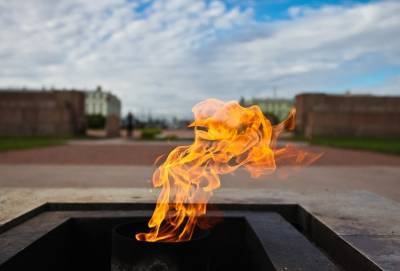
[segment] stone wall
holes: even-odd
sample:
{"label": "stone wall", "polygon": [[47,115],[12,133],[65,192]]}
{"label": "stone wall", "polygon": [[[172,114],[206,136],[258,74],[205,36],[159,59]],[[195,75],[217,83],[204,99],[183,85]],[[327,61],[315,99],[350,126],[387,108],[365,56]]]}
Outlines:
{"label": "stone wall", "polygon": [[80,134],[84,133],[86,126],[84,106],[85,98],[84,93],[79,91],[31,91],[17,90],[9,91],[5,90],[0,92],[0,136],[64,136]]}
{"label": "stone wall", "polygon": [[400,97],[384,97],[361,95],[332,95],[312,93],[307,93],[296,96],[296,107],[297,111],[296,126],[296,132],[308,138],[316,136],[321,136],[344,137],[348,136],[369,137],[388,137],[386,138],[400,137]]}

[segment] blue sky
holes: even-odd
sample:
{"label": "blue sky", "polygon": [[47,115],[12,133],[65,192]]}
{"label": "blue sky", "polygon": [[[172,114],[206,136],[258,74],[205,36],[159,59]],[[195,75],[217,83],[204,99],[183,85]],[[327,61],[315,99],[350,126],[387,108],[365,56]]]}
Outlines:
{"label": "blue sky", "polygon": [[4,26],[0,30],[0,56],[2,63],[0,70],[0,87],[48,87],[93,89],[99,84],[115,93],[122,99],[124,112],[131,110],[137,114],[146,114],[151,111],[154,115],[173,116],[191,116],[191,106],[204,99],[213,97],[225,100],[238,99],[242,97],[271,97],[273,88],[277,89],[278,96],[291,98],[299,92],[310,91],[342,93],[348,90],[354,93],[382,95],[400,95],[400,1],[304,0],[228,0],[224,1],[210,0],[100,0],[96,1],[72,0],[57,1],[47,0],[17,1],[0,1],[0,24]]}
{"label": "blue sky", "polygon": [[288,12],[289,8],[294,7],[307,7],[317,9],[324,6],[350,6],[360,4],[365,4],[373,2],[376,2],[376,0],[263,0],[259,1],[245,0],[225,0],[227,7],[232,8],[239,6],[243,9],[248,8],[252,8],[254,11],[254,18],[258,21],[266,21],[286,19],[290,19]]}

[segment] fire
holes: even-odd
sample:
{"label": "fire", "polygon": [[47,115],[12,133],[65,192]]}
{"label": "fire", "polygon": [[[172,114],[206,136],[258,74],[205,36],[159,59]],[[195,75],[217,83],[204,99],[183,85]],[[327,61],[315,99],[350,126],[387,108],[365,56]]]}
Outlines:
{"label": "fire", "polygon": [[198,223],[198,219],[206,214],[207,204],[215,189],[220,187],[220,175],[231,173],[243,166],[255,179],[264,174],[273,172],[276,167],[276,159],[292,160],[294,164],[310,164],[320,156],[285,147],[280,149],[276,145],[276,141],[280,133],[285,129],[294,129],[295,110],[293,109],[286,120],[273,127],[270,122],[263,114],[258,106],[253,106],[246,108],[233,101],[226,103],[216,99],[209,99],[195,105],[192,110],[196,119],[189,127],[194,127],[195,135],[194,143],[188,146],[180,146],[171,151],[165,161],[155,172],[152,179],[154,187],[162,187],[156,207],[148,224],[149,232],[136,234],[136,240],[151,242],[178,242],[190,240]]}

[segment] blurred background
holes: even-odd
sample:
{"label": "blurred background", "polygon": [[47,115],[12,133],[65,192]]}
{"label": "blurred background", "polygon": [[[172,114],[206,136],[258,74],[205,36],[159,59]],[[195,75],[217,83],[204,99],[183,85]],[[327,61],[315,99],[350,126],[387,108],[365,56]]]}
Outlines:
{"label": "blurred background", "polygon": [[[0,223],[4,223],[13,217],[46,201],[154,201],[158,193],[152,186],[150,181],[156,158],[177,146],[191,144],[194,131],[186,126],[193,120],[191,109],[196,103],[208,98],[239,102],[243,106],[258,105],[274,125],[283,121],[293,106],[297,109],[296,127],[293,132],[284,133],[280,145],[291,144],[309,151],[324,154],[315,164],[293,174],[279,174],[288,169],[288,165],[279,165],[276,173],[252,182],[245,172],[223,177],[223,184],[213,200],[235,202],[299,202],[341,226],[344,218],[354,227],[385,227],[392,224],[392,233],[399,234],[400,221],[393,221],[393,210],[400,210],[400,1],[338,0],[267,0],[263,1],[211,0],[113,0],[85,1],[17,0],[0,2],[0,193]],[[400,239],[397,235],[390,243],[400,245]]]}

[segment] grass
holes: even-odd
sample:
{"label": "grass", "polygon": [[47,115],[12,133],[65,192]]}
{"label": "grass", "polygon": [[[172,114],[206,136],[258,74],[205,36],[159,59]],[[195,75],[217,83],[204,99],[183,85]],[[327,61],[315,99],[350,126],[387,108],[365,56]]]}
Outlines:
{"label": "grass", "polygon": [[67,138],[50,137],[0,137],[0,151],[18,150],[35,148],[51,146],[62,145],[66,143],[67,142]]}
{"label": "grass", "polygon": [[320,145],[340,148],[365,150],[393,154],[400,155],[400,139],[394,139],[372,138],[359,138],[355,137],[349,138],[338,138],[322,137],[318,137],[308,140],[298,137],[294,137],[293,140],[298,141],[304,140],[314,145]]}
{"label": "grass", "polygon": [[153,140],[157,138],[162,133],[162,129],[158,128],[142,128],[141,130],[140,128],[141,134],[140,138],[142,139],[149,140]]}

